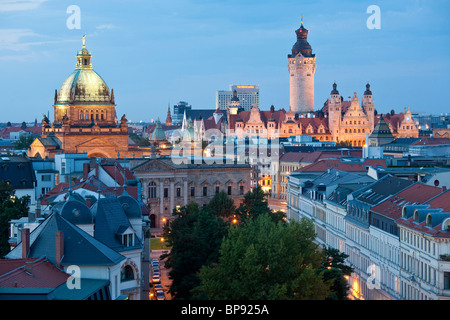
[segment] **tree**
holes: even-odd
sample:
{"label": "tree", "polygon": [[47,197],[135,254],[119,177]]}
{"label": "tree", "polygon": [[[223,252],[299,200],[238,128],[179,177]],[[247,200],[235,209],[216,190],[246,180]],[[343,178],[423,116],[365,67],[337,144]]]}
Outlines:
{"label": "tree", "polygon": [[178,215],[166,229],[164,237],[167,238],[172,247],[171,252],[160,257],[163,258],[168,257],[165,266],[171,269],[169,273],[172,283],[169,291],[174,298],[178,300],[188,300],[192,298],[191,290],[199,285],[198,272],[203,265],[208,265],[218,260],[218,256],[219,248],[223,238],[227,232],[227,225],[225,221],[219,217],[207,206],[200,209],[194,201],[178,210],[174,209],[174,214]]}
{"label": "tree", "polygon": [[243,220],[248,219],[246,218],[254,219],[264,214],[270,214],[270,217],[276,222],[280,221],[285,219],[285,214],[280,211],[273,214],[271,210],[268,205],[268,202],[266,198],[266,195],[259,185],[247,192],[244,196],[243,201],[239,207],[236,211],[237,215]]}
{"label": "tree", "polygon": [[33,136],[29,134],[25,134],[27,135],[21,135],[18,140],[15,141],[14,144],[15,149],[21,150],[25,150],[28,149],[34,140]]}
{"label": "tree", "polygon": [[8,242],[9,236],[9,222],[13,219],[17,219],[24,216],[28,215],[28,208],[29,196],[25,196],[18,199],[15,195],[15,191],[11,185],[6,183],[2,180],[0,183],[0,257],[4,256],[10,251]]}
{"label": "tree", "polygon": [[198,296],[213,300],[262,300],[325,299],[329,294],[330,283],[323,280],[322,273],[318,270],[321,266],[323,255],[317,244],[313,242],[315,237],[314,226],[311,221],[304,219],[299,222],[284,223],[280,222],[275,222],[269,214],[262,214],[254,219],[249,219],[244,223],[230,228],[228,235],[221,244],[219,261],[212,265],[202,267],[199,274],[200,284],[193,292]]}
{"label": "tree", "polygon": [[323,276],[326,281],[332,281],[331,292],[327,299],[332,300],[347,300],[349,287],[348,283],[345,277],[350,276],[353,271],[352,267],[345,264],[345,260],[349,256],[332,247],[326,247],[323,251],[324,255],[323,259],[322,266],[319,270],[323,272]]}
{"label": "tree", "polygon": [[219,193],[215,194],[208,204],[209,209],[216,215],[219,217],[221,217],[226,219],[230,219],[235,214],[236,208],[233,199],[230,198],[225,191],[221,190]]}

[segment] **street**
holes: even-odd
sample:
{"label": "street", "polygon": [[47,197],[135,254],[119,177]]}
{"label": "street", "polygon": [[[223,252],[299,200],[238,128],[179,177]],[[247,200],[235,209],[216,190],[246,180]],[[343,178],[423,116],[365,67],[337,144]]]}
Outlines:
{"label": "street", "polygon": [[[171,296],[168,291],[169,291],[170,285],[170,280],[168,274],[170,270],[165,268],[164,263],[165,265],[165,260],[160,260],[160,256],[168,250],[152,250],[150,253],[150,259],[158,259],[161,277],[161,284],[163,287],[166,301],[167,300],[171,300]],[[152,279],[152,271],[150,271],[150,279]]]}

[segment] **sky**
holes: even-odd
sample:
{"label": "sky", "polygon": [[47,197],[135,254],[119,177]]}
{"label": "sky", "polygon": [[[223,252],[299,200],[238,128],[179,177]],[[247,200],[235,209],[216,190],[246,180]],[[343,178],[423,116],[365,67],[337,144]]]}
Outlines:
{"label": "sky", "polygon": [[[383,113],[391,111],[403,112],[408,105],[412,112],[422,114],[444,114],[450,111],[450,101],[446,96],[450,86],[450,24],[448,20],[450,0],[388,0],[382,1],[274,0],[97,0],[93,1],[57,0],[0,0],[0,123],[42,120],[42,114],[49,114],[52,121],[54,93],[75,68],[76,52],[81,49],[82,37],[86,33],[86,47],[92,54],[93,68],[114,91],[118,118],[124,113],[131,122],[165,120],[168,106],[185,100],[196,109],[214,109],[217,90],[227,90],[231,84],[260,85],[260,109],[267,110],[272,106],[289,109],[289,76],[287,66],[287,56],[296,40],[295,30],[300,26],[301,16],[309,33],[308,40],[316,55],[315,92],[315,108],[320,109],[329,97],[333,82],[337,83],[340,94],[346,99],[355,92],[362,98],[366,83],[370,83],[377,111]],[[374,13],[366,11],[371,4],[380,7],[380,29],[369,29],[366,22]],[[80,9],[80,28],[69,28],[67,22],[73,22],[73,12],[67,9],[74,4]]]}

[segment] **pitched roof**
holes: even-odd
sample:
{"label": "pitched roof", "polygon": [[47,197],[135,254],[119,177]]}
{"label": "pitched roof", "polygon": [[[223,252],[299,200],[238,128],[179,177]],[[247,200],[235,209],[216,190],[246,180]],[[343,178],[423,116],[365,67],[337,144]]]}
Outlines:
{"label": "pitched roof", "polygon": [[95,221],[94,238],[118,252],[140,248],[143,246],[135,234],[134,246],[128,247],[124,246],[119,236],[120,230],[132,227],[128,218],[122,207],[122,203],[116,198],[102,198],[95,202],[91,209],[95,217]]}
{"label": "pitched roof", "polygon": [[382,159],[364,159],[364,161],[346,161],[343,159],[324,159],[311,164],[297,170],[297,172],[323,172],[331,168],[337,169],[342,171],[363,172],[367,171],[366,167],[371,166],[375,168],[378,167],[386,167],[386,161]]}
{"label": "pitched roof", "polygon": [[6,259],[0,260],[0,288],[37,288],[41,287],[48,288],[55,288],[66,282],[69,277],[69,275],[57,268],[46,258],[27,258],[25,259]]}
{"label": "pitched roof", "polygon": [[411,185],[415,183],[409,180],[397,178],[390,175],[386,175],[371,185],[365,190],[363,190],[356,195],[355,194],[355,199],[361,202],[371,205],[375,205],[379,203],[392,195],[397,193]]}
{"label": "pitched roof", "polygon": [[8,156],[0,158],[0,181],[9,182],[15,190],[24,189],[33,189],[35,186],[36,178],[32,163],[30,160],[21,156]]}
{"label": "pitched roof", "polygon": [[431,138],[425,137],[427,138],[423,138],[411,144],[411,146],[424,146],[443,145],[450,145],[450,138]]}
{"label": "pitched roof", "polygon": [[422,204],[431,199],[442,193],[442,188],[427,185],[420,183],[415,183],[384,201],[374,207],[371,208],[371,212],[372,211],[385,216],[394,220],[400,218],[402,214],[402,209],[404,205],[411,204]]}
{"label": "pitched roof", "polygon": [[[57,231],[63,231],[64,237],[64,255],[61,262],[62,265],[114,265],[126,258],[69,222],[57,213],[51,213],[30,235],[30,246],[29,257],[47,257],[52,263],[56,264],[55,236]],[[22,257],[22,242],[20,242],[11,252],[7,254],[6,258],[11,259],[16,259]]]}
{"label": "pitched roof", "polygon": [[319,151],[307,152],[288,152],[281,155],[279,161],[282,162],[308,162],[312,163],[319,160],[335,158],[346,157],[360,157],[362,154],[362,150],[351,150],[345,153],[339,150],[317,150]]}

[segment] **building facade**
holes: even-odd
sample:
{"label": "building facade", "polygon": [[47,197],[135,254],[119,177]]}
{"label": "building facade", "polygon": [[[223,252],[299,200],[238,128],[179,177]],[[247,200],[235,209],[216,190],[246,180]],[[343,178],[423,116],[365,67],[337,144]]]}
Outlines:
{"label": "building facade", "polygon": [[240,106],[245,110],[251,110],[252,107],[255,106],[259,107],[260,103],[259,89],[259,85],[231,85],[229,90],[221,90],[216,92],[216,109],[225,110],[229,107],[235,94],[235,93],[240,102]]}
{"label": "building facade", "polygon": [[143,201],[148,204],[150,212],[149,216],[152,227],[161,228],[165,223],[169,223],[174,218],[172,214],[174,209],[187,205],[189,202],[194,201],[200,206],[208,204],[215,194],[224,190],[230,198],[234,199],[237,205],[242,198],[250,189],[250,175],[251,169],[249,165],[229,164],[176,164],[169,158],[154,158],[156,159],[136,160],[132,166],[131,170],[137,178],[141,180],[143,191]]}
{"label": "building facade", "polygon": [[28,153],[30,157],[52,158],[59,153],[87,153],[89,157],[99,157],[110,158],[140,156],[145,152],[129,141],[127,120],[124,114],[118,121],[116,113],[116,106],[113,88],[110,91],[104,80],[92,69],[91,54],[86,48],[84,38],[82,48],[77,54],[75,70],[65,79],[59,90],[55,90],[54,105],[54,119],[53,123],[44,115],[42,130],[42,135],[32,143]]}

